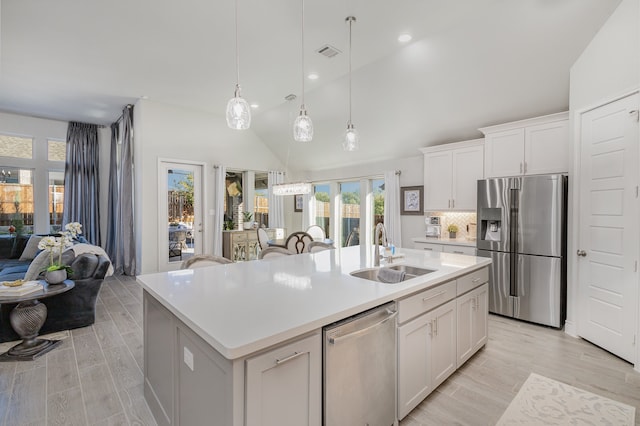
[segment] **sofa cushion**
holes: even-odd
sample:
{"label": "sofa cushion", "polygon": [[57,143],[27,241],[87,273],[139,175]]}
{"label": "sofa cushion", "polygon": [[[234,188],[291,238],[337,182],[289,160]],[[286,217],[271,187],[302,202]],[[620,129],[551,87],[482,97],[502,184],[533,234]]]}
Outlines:
{"label": "sofa cushion", "polygon": [[29,264],[24,263],[26,264],[22,264],[14,266],[10,266],[5,268],[0,271],[0,279],[6,275],[11,274],[17,273],[21,273],[24,275],[27,271],[29,267]]}
{"label": "sofa cushion", "polygon": [[24,279],[28,281],[38,279],[39,275],[50,265],[50,253],[46,251],[41,251],[30,263],[27,271],[24,276]]}
{"label": "sofa cushion", "polygon": [[20,256],[19,260],[31,260],[35,258],[39,252],[38,245],[42,238],[42,236],[32,235],[29,239],[21,255]]}
{"label": "sofa cushion", "polygon": [[10,258],[13,259],[19,259],[23,252],[29,240],[31,235],[17,235],[13,240],[13,244],[11,249]]}

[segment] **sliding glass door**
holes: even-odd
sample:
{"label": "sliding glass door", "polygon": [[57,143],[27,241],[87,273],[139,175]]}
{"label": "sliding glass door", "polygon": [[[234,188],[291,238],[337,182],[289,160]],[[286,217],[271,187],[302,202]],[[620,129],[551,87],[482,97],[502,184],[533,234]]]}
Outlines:
{"label": "sliding glass door", "polygon": [[339,184],[340,198],[340,239],[342,247],[356,245],[360,244],[360,181],[353,181],[351,182],[342,182]]}

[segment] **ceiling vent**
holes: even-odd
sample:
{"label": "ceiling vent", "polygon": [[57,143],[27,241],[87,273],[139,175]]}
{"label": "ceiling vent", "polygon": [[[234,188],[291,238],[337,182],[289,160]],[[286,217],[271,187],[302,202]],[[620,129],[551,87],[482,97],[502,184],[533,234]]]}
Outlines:
{"label": "ceiling vent", "polygon": [[338,50],[338,49],[332,46],[328,45],[323,46],[316,51],[327,58],[332,58],[342,52]]}
{"label": "ceiling vent", "polygon": [[294,94],[290,94],[286,96],[285,95],[285,100],[290,101],[291,101],[295,100],[297,96]]}

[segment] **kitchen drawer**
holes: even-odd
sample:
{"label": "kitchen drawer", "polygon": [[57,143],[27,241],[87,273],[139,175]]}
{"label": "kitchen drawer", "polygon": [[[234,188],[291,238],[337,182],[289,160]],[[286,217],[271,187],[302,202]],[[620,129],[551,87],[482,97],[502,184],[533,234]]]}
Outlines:
{"label": "kitchen drawer", "polygon": [[415,242],[414,245],[414,249],[438,252],[443,252],[442,247],[444,247],[440,244],[429,243],[419,242]]}
{"label": "kitchen drawer", "polygon": [[443,252],[460,254],[471,255],[475,256],[476,254],[476,248],[471,246],[449,245],[442,245],[443,249],[442,250]]}
{"label": "kitchen drawer", "polygon": [[488,267],[486,267],[461,277],[457,278],[457,295],[461,295],[487,282],[489,278],[489,274]]}
{"label": "kitchen drawer", "polygon": [[398,301],[398,322],[402,323],[418,315],[426,312],[456,297],[456,280],[452,280],[436,287],[421,292]]}

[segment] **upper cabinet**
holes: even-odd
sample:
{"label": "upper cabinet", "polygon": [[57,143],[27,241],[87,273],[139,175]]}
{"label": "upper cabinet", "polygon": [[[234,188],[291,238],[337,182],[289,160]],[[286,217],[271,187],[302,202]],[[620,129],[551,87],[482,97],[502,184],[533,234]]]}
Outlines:
{"label": "upper cabinet", "polygon": [[485,134],[485,168],[484,173],[486,177],[498,177],[569,172],[570,163],[569,150],[569,143],[568,112],[564,112],[535,118],[478,129]]}
{"label": "upper cabinet", "polygon": [[483,144],[483,138],[469,141],[441,145],[421,149],[424,155],[424,189],[425,211],[476,210],[476,204],[477,180],[483,178],[483,163],[484,159]]}

